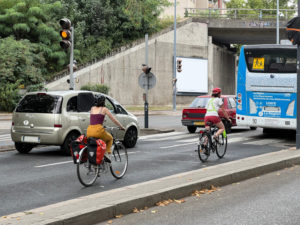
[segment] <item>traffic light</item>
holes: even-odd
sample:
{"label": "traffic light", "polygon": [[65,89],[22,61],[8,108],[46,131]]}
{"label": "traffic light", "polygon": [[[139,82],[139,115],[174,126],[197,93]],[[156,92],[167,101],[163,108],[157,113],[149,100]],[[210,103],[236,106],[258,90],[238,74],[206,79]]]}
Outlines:
{"label": "traffic light", "polygon": [[59,23],[61,26],[62,30],[60,32],[60,36],[62,37],[62,41],[60,41],[60,46],[65,50],[67,50],[70,46],[71,48],[71,38],[72,34],[71,29],[71,21],[69,19],[65,18],[64,18],[60,20]]}
{"label": "traffic light", "polygon": [[142,70],[145,74],[149,74],[151,70],[151,67],[149,67],[145,64],[142,64]]}
{"label": "traffic light", "polygon": [[182,72],[182,59],[177,59],[177,72]]}

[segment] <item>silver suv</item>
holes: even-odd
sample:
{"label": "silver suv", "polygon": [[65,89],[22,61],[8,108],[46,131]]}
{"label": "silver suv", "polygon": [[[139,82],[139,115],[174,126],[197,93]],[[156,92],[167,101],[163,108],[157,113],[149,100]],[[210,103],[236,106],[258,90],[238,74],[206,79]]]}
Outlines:
{"label": "silver suv", "polygon": [[[83,91],[51,91],[47,92],[37,92],[27,93],[20,101],[13,113],[12,120],[11,136],[16,148],[21,153],[28,153],[34,147],[38,145],[59,145],[64,154],[70,154],[69,144],[81,134],[85,134],[90,121],[90,109],[94,102],[94,97],[97,92]],[[128,112],[114,99],[104,94],[106,98],[106,106],[120,122],[126,128],[126,132],[119,130],[114,136],[123,142],[126,147],[131,148],[136,145],[139,132],[139,127],[137,119],[134,115]],[[111,127],[115,126],[113,122],[107,117],[105,117],[104,126]]]}

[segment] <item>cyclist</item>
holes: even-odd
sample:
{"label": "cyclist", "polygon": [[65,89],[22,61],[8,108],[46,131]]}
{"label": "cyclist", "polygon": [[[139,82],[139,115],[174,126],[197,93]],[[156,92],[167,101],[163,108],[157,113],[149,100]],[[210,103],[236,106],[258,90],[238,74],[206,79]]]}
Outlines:
{"label": "cyclist", "polygon": [[224,108],[222,99],[220,98],[221,96],[221,88],[219,88],[217,87],[212,90],[212,98],[210,98],[206,106],[207,111],[204,118],[205,125],[205,129],[208,130],[210,129],[210,126],[206,123],[210,122],[213,124],[214,124],[219,128],[216,134],[214,134],[214,138],[218,141],[218,138],[220,134],[222,134],[225,128],[223,123],[218,113],[220,107],[226,119],[230,121],[228,122],[231,122],[231,120],[228,115]]}
{"label": "cyclist", "polygon": [[95,98],[95,105],[91,108],[90,113],[90,124],[87,129],[87,138],[92,137],[102,139],[106,144],[106,154],[105,152],[106,157],[110,159],[111,151],[111,147],[113,142],[113,138],[111,134],[106,131],[103,126],[103,122],[106,115],[118,126],[119,126],[121,130],[125,130],[125,129],[121,123],[112,115],[108,108],[105,107],[105,96],[101,95],[96,95]]}

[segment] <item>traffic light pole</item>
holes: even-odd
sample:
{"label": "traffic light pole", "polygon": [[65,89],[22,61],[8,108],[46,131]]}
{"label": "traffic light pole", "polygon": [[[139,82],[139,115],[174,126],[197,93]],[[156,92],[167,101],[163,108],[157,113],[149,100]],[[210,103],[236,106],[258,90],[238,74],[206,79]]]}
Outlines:
{"label": "traffic light pole", "polygon": [[173,82],[174,80],[173,85],[173,111],[176,111],[176,81],[175,83],[176,77],[176,0],[174,0],[174,51],[173,55],[174,53],[173,66]]}
{"label": "traffic light pole", "polygon": [[69,67],[70,75],[70,88],[68,89],[73,90],[75,89],[74,81],[73,68],[74,59],[73,61],[74,56],[73,51],[74,53],[74,28],[72,25],[71,30],[71,42],[70,59]]}
{"label": "traffic light pole", "polygon": [[[148,128],[148,96],[149,82],[149,78],[148,74],[146,74],[147,78],[146,87],[145,101],[144,106],[144,127],[147,128]],[[148,65],[148,34],[145,34],[145,61],[147,67]]]}

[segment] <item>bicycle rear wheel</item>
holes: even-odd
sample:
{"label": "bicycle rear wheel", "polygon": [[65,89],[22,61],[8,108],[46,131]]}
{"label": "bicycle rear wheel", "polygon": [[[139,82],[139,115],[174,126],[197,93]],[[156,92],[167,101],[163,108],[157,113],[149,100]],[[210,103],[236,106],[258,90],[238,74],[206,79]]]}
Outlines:
{"label": "bicycle rear wheel", "polygon": [[118,179],[122,178],[125,174],[127,170],[128,164],[128,159],[127,150],[123,144],[121,143],[116,143],[118,144],[114,144],[114,149],[111,156],[111,161],[110,170],[113,176],[117,179]]}
{"label": "bicycle rear wheel", "polygon": [[216,153],[219,158],[223,158],[224,154],[225,155],[227,148],[227,136],[224,137],[223,134],[220,134],[218,138],[219,138],[217,144]]}
{"label": "bicycle rear wheel", "polygon": [[88,148],[86,147],[79,152],[79,158],[77,166],[77,175],[79,180],[81,184],[87,187],[88,187],[94,184],[97,178],[99,170],[99,166],[95,165],[89,163],[88,156]]}
{"label": "bicycle rear wheel", "polygon": [[209,134],[206,132],[199,136],[198,153],[199,158],[202,162],[206,162],[210,154],[211,145],[210,138]]}

